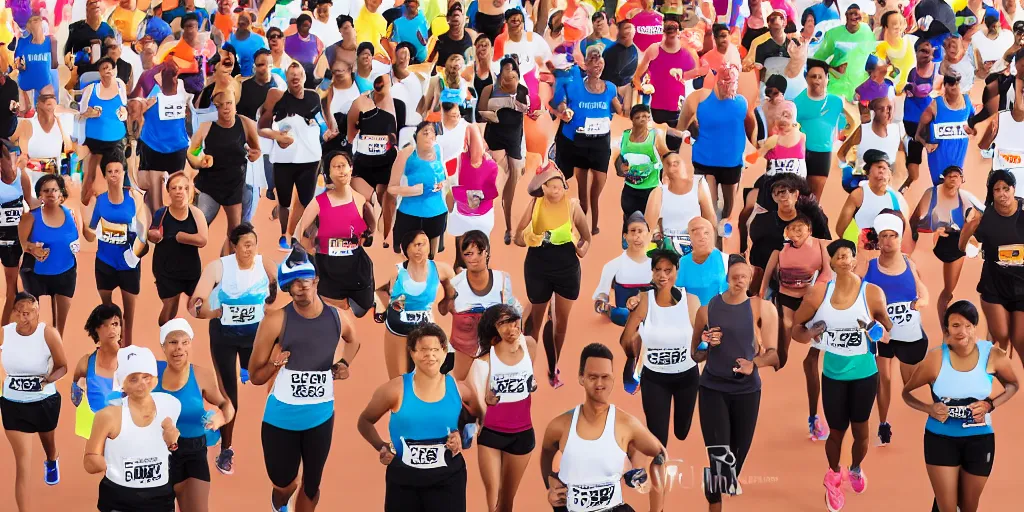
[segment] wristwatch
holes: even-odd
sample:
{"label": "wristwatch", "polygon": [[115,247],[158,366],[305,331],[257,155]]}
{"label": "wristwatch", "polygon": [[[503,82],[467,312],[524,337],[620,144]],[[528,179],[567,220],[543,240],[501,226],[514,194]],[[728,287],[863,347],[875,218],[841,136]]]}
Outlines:
{"label": "wristwatch", "polygon": [[994,411],[996,407],[995,408],[994,401],[990,398],[985,398],[983,401],[989,404],[990,408],[990,413]]}

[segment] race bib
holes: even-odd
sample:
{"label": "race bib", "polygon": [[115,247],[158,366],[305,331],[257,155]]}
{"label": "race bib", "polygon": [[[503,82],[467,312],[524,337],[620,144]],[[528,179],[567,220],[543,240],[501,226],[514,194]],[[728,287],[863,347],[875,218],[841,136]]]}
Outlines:
{"label": "race bib", "polygon": [[288,377],[288,381],[291,397],[299,401],[310,399],[321,399],[333,397],[333,389],[331,373],[326,371],[290,371]]}
{"label": "race bib", "polygon": [[687,349],[682,347],[662,348],[655,348],[647,347],[645,364],[653,369],[663,368],[681,364],[687,362]]}
{"label": "race bib", "polygon": [[567,490],[566,505],[568,510],[572,512],[594,512],[603,510],[611,507],[617,505],[617,503],[613,503],[616,493],[618,482],[606,482],[598,484],[573,484],[567,485]]}
{"label": "race bib", "polygon": [[400,321],[407,324],[419,324],[432,322],[432,310],[420,311],[414,311],[404,310],[400,312]]}
{"label": "race bib", "polygon": [[123,466],[125,482],[135,487],[142,487],[149,486],[145,484],[158,483],[166,479],[164,464],[165,460],[158,457],[144,457],[140,458],[132,458],[124,460]]}
{"label": "race bib", "polygon": [[29,393],[38,393],[43,391],[43,378],[39,376],[8,376],[7,379],[6,389],[16,392]]}
{"label": "race bib", "polygon": [[182,119],[185,117],[186,111],[185,99],[182,95],[168,96],[159,93],[156,107],[158,108],[159,119],[163,121]]}
{"label": "race bib", "polygon": [[1011,266],[1015,267],[1024,266],[1024,244],[1011,244],[1009,245],[1000,245],[998,248],[998,264],[1001,266]]}
{"label": "race bib", "polygon": [[825,331],[821,334],[818,348],[837,355],[844,356],[854,356],[866,354],[868,351],[867,341],[862,330],[858,328],[841,328],[839,329],[830,329]]}
{"label": "race bib", "polygon": [[590,136],[600,136],[610,133],[611,125],[611,120],[608,118],[587,118],[581,131],[577,132]]}
{"label": "race bib", "polygon": [[0,211],[0,227],[10,227],[18,225],[23,212],[23,208],[2,208]]}
{"label": "race bib", "polygon": [[905,301],[887,304],[887,313],[893,325],[890,331],[891,338],[896,341],[915,341],[921,338],[920,321],[920,312],[911,308],[912,301]]}
{"label": "race bib", "polygon": [[966,131],[965,132],[966,121],[962,122],[933,123],[933,138],[936,140],[944,140],[965,139],[969,137]]}
{"label": "race bib", "polygon": [[221,324],[227,326],[249,325],[257,323],[261,321],[264,315],[264,310],[262,305],[230,305],[224,304],[222,308]]}
{"label": "race bib", "polygon": [[495,393],[501,397],[501,403],[517,402],[525,399],[529,394],[533,377],[532,372],[521,371],[523,372],[510,372],[506,373],[492,374],[491,379],[490,386]]}
{"label": "race bib", "polygon": [[782,173],[799,173],[801,169],[802,159],[792,158],[785,158],[781,159],[774,159],[769,161],[768,175],[774,175]]}
{"label": "race bib", "polygon": [[330,238],[328,241],[328,255],[334,257],[351,256],[357,245],[349,239],[335,238]]}
{"label": "race bib", "polygon": [[419,442],[415,441],[411,441],[401,438],[402,448],[403,446],[402,462],[409,467],[417,469],[433,469],[447,467],[445,459],[446,442],[429,441]]}
{"label": "race bib", "polygon": [[979,427],[986,426],[987,422],[975,422],[973,414],[969,405],[957,405],[948,407],[949,414],[948,419],[961,421],[963,428]]}
{"label": "race bib", "polygon": [[1014,169],[1024,167],[1024,151],[1017,151],[1013,150],[996,148],[996,152],[993,164],[993,169]]}
{"label": "race bib", "polygon": [[390,137],[386,135],[361,135],[356,139],[355,152],[369,156],[376,156],[383,155],[389,151],[391,147],[390,141]]}
{"label": "race bib", "polygon": [[100,242],[117,245],[123,245],[128,243],[128,224],[112,223],[100,217],[98,233],[98,238]]}

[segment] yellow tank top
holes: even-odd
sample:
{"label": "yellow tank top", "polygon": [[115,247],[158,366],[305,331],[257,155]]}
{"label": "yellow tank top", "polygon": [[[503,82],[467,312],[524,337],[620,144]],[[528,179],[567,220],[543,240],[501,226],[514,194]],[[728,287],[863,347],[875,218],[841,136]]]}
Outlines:
{"label": "yellow tank top", "polygon": [[576,242],[576,237],[573,231],[573,201],[569,198],[565,197],[564,215],[554,210],[560,206],[549,202],[543,197],[535,200],[531,221],[524,233],[524,239],[529,247],[539,247],[545,242],[552,245],[560,245]]}

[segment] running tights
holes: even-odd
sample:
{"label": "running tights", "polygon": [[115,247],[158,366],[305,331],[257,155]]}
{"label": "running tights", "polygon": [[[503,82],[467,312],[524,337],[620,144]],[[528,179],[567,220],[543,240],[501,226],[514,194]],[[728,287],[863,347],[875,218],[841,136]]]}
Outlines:
{"label": "running tights", "polygon": [[293,188],[298,193],[299,201],[304,208],[314,198],[320,161],[296,164],[294,163],[273,163],[274,173],[274,183],[279,205],[286,208],[291,207]]}
{"label": "running tights", "polygon": [[659,373],[645,368],[642,373],[641,384],[641,397],[648,430],[656,436],[663,445],[668,446],[670,413],[674,401],[674,413],[672,417],[674,435],[680,441],[685,440],[690,429],[699,386],[699,369],[695,366],[689,370],[676,374]]}
{"label": "running tights", "polygon": [[[757,421],[761,391],[739,394],[725,393],[701,386],[699,390],[699,406],[701,430],[710,457],[713,451],[719,457],[726,453],[725,459],[729,459],[736,476],[739,475],[751,445]],[[708,503],[721,503],[721,489],[706,490],[705,493]],[[714,475],[716,462],[710,461]]]}
{"label": "running tights", "polygon": [[265,464],[269,478],[274,486],[281,489],[286,488],[294,482],[299,473],[300,463],[302,467],[302,486],[304,494],[311,500],[315,499],[319,491],[324,469],[331,447],[334,419],[333,414],[330,419],[315,427],[301,431],[285,430],[263,422],[261,436]]}
{"label": "running tights", "polygon": [[211,355],[218,375],[225,392],[234,407],[238,409],[238,376],[236,370],[236,358],[242,369],[247,369],[252,352],[252,346],[244,347],[228,342],[213,341],[210,345]]}

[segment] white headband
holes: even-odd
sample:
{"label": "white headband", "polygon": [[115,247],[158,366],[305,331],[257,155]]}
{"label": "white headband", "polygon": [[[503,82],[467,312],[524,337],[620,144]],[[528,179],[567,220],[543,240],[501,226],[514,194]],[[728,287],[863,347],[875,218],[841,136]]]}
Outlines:
{"label": "white headband", "polygon": [[903,235],[904,222],[897,216],[890,213],[884,213],[876,216],[873,223],[873,227],[876,233],[880,234],[884,231],[889,230],[896,232],[899,237]]}
{"label": "white headband", "polygon": [[188,335],[190,339],[194,337],[194,332],[187,320],[179,317],[170,320],[160,327],[160,343],[162,347],[166,339],[172,332],[179,331],[183,331]]}

